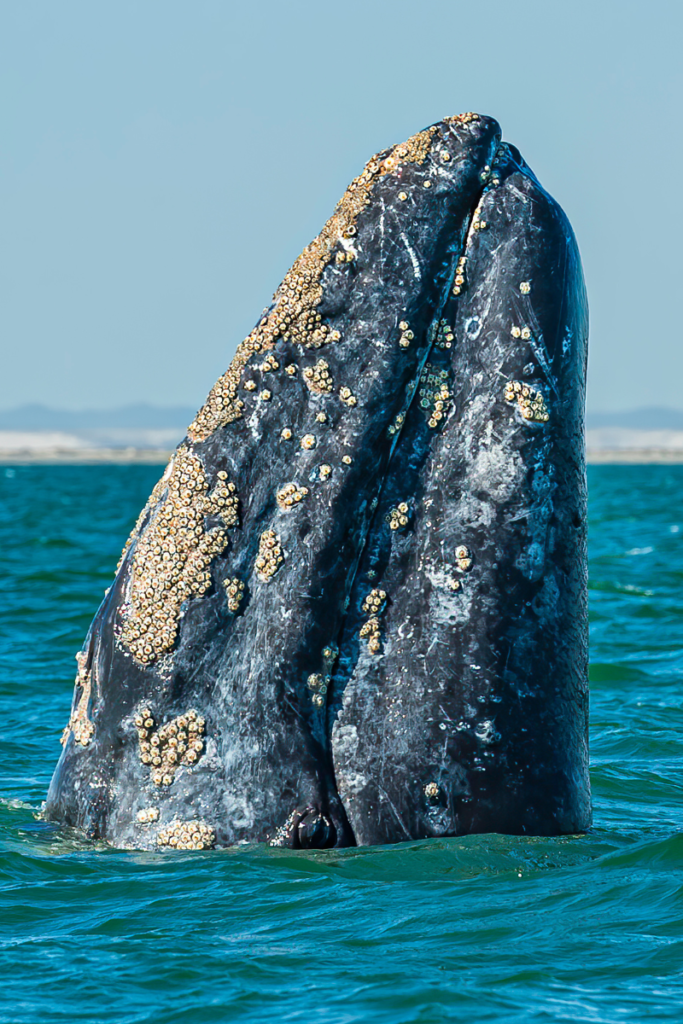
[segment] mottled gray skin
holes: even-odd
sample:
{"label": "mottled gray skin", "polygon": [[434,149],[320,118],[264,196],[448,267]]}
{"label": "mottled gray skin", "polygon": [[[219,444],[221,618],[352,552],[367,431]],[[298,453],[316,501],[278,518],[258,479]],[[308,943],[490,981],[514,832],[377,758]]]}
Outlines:
{"label": "mottled gray skin", "polygon": [[[587,334],[587,307],[578,250],[568,221],[511,148],[494,171],[500,183],[487,186],[478,215],[487,228],[468,234],[466,287],[443,311],[456,336],[451,350],[435,352],[432,362],[449,369],[455,382],[454,401],[444,427],[436,438],[414,402],[395,452],[355,582],[329,714],[337,787],[358,844],[375,844],[422,837],[490,832],[548,835],[583,831],[589,827],[586,544],[586,498],[583,425]],[[389,598],[382,620],[382,653],[373,657],[358,639],[362,600],[371,586],[384,588]],[[550,416],[547,423],[528,422],[503,394],[510,379],[541,389]],[[402,500],[412,505],[411,524],[407,532],[391,531],[384,520],[388,510]],[[468,547],[473,564],[467,573],[457,570],[455,551],[460,544]],[[531,338],[513,337],[512,327],[529,327]],[[448,587],[451,578],[459,579],[457,592]]]}
{"label": "mottled gray skin", "polygon": [[[214,829],[217,845],[269,840],[292,846],[328,846],[405,837],[402,826],[388,833],[378,817],[375,834],[348,825],[347,809],[355,823],[360,808],[347,783],[336,787],[328,713],[313,706],[306,681],[310,674],[323,671],[321,650],[344,634],[347,607],[373,518],[373,504],[388,470],[395,441],[387,428],[411,400],[414,382],[430,352],[433,322],[440,318],[482,189],[482,177],[500,142],[500,129],[494,120],[483,118],[467,125],[441,122],[425,163],[410,164],[376,181],[371,202],[357,218],[356,259],[352,264],[329,263],[323,274],[320,315],[342,338],[315,351],[279,338],[273,351],[281,365],[297,363],[297,376],[260,372],[263,354],[252,358],[245,372],[258,386],[245,399],[244,417],[214,432],[207,440],[183,445],[201,459],[210,487],[223,469],[236,484],[240,503],[240,527],[231,531],[229,548],[211,564],[213,585],[205,596],[186,601],[174,650],[147,666],[138,662],[117,636],[138,541],[133,542],[92,625],[86,646],[93,682],[90,712],[95,734],[85,748],[68,739],[49,790],[45,814],[123,847],[155,847],[157,830],[175,819],[202,819]],[[172,785],[157,788],[140,759],[134,716],[145,705],[162,724],[194,707],[206,720],[206,749],[195,766],[179,768]],[[254,570],[260,534],[270,528],[280,536],[286,563],[271,580],[261,581]],[[355,726],[367,751],[391,710],[379,700],[366,724],[357,717],[350,691],[343,722]],[[330,396],[313,395],[303,383],[302,370],[324,356],[336,385]],[[278,509],[275,492],[290,480],[309,487],[308,499],[291,512]],[[246,599],[238,615],[229,612],[222,582],[229,575],[246,580]],[[405,799],[420,802],[422,736],[410,762],[416,774]],[[416,338],[406,351],[397,346],[400,321],[408,320]],[[153,829],[136,821],[138,811],[156,806],[160,816]],[[337,393],[343,384],[358,398],[354,409],[341,404]],[[316,448],[302,451],[296,440],[307,432],[317,436]],[[340,777],[348,778],[350,767],[334,741]],[[493,619],[511,614],[507,596],[503,608],[493,603],[488,611]],[[419,814],[409,819],[413,836],[427,835]],[[430,470],[424,480],[414,479],[414,492],[435,487]],[[366,678],[373,692],[379,681],[374,663]],[[268,403],[255,398],[266,385],[273,395]],[[322,463],[334,467],[328,480],[319,479]],[[283,442],[282,427],[291,427],[295,441]],[[403,737],[406,750],[416,742],[412,730]],[[360,661],[352,685],[363,687]],[[152,512],[148,509],[139,534],[143,537]],[[315,420],[321,409],[328,414],[324,426]],[[449,633],[445,644],[462,643]],[[352,656],[342,650],[341,666]]]}

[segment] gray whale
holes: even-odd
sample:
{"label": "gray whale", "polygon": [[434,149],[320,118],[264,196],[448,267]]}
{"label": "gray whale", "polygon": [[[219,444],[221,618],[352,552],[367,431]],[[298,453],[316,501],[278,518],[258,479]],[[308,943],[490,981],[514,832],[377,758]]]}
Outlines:
{"label": "gray whale", "polygon": [[78,671],[71,713],[44,814],[122,847],[199,849],[247,841],[312,849],[491,831],[548,835],[584,831],[591,822],[587,736],[586,496],[583,430],[588,311],[579,255],[569,222],[491,118],[468,113],[443,120],[371,159],[346,192],[319,236],[301,254],[195,418],[143,510],[78,658]]}

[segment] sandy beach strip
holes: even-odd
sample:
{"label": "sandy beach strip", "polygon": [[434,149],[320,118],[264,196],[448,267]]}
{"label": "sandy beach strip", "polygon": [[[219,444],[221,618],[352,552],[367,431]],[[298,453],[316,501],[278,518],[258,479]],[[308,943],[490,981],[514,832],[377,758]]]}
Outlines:
{"label": "sandy beach strip", "polygon": [[[51,465],[55,464],[72,465],[137,464],[166,465],[173,451],[143,448],[96,448],[50,448],[0,449],[0,465],[8,466],[23,465]],[[608,449],[588,448],[586,454],[588,464],[683,464],[683,449],[649,448],[620,448]]]}

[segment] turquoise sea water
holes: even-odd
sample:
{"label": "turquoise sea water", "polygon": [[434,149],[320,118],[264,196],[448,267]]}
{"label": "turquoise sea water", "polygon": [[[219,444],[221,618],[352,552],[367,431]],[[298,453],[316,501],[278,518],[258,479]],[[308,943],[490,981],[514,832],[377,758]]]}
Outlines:
{"label": "turquoise sea water", "polygon": [[112,850],[40,821],[37,815],[60,749],[58,740],[70,706],[76,652],[111,574],[123,542],[160,471],[159,467],[0,467],[0,978],[0,1023],[23,1024],[82,1021],[123,1023],[300,1021],[324,1024],[454,1021],[680,1021],[683,1010],[683,466],[590,467],[592,745],[594,828],[587,836],[554,839],[484,836],[334,852],[298,853],[256,847],[198,853],[141,854]]}

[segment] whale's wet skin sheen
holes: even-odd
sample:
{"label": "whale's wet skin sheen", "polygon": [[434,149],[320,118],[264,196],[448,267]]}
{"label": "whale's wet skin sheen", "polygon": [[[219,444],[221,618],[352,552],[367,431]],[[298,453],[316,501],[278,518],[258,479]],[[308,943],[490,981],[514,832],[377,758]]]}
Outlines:
{"label": "whale's wet skin sheen", "polygon": [[199,849],[248,842],[313,849],[489,832],[547,835],[578,833],[589,827],[585,465],[582,436],[588,311],[578,251],[570,225],[492,118],[468,114],[446,119],[373,158],[348,189],[321,233],[299,257],[223,377],[216,383],[143,510],[80,654],[73,706],[44,814],[120,847]]}

